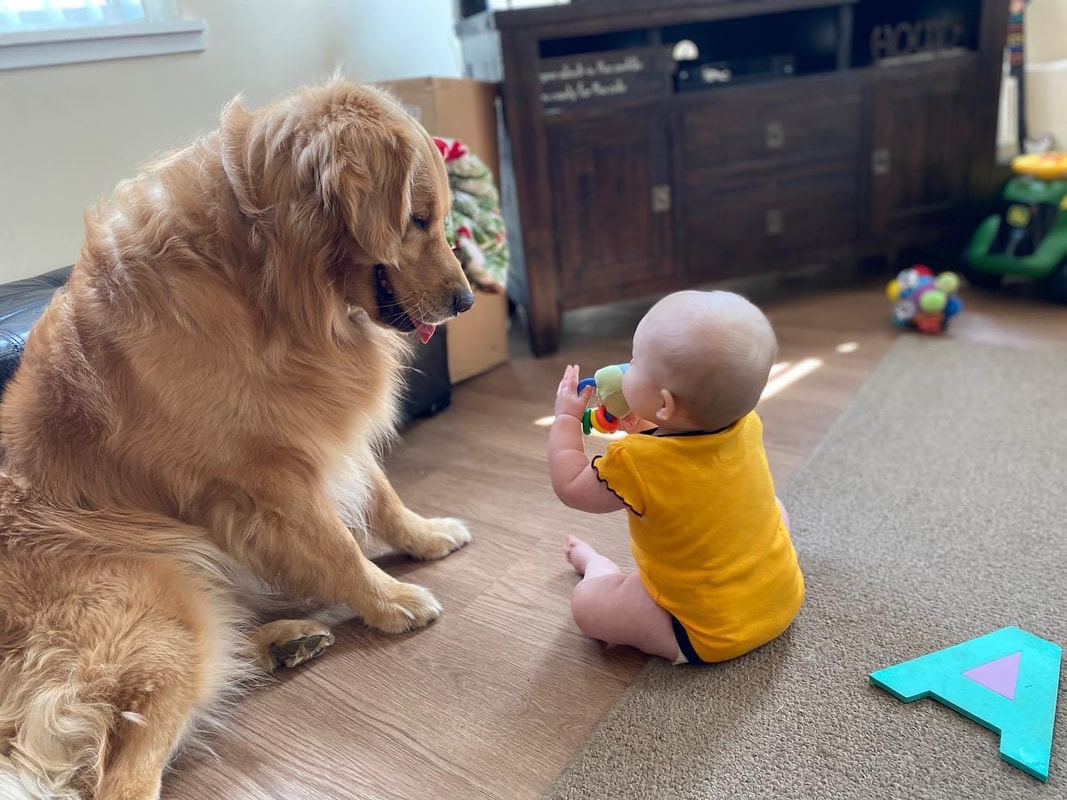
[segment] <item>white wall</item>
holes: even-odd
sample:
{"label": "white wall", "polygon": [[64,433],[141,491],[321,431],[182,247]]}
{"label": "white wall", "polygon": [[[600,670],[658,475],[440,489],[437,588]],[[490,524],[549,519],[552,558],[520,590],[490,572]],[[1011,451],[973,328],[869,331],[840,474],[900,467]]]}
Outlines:
{"label": "white wall", "polygon": [[1031,0],[1026,12],[1025,45],[1028,65],[1027,80],[1027,119],[1031,138],[1051,133],[1058,149],[1067,150],[1067,0]]}
{"label": "white wall", "polygon": [[207,20],[207,48],[203,53],[122,60],[0,72],[0,282],[32,275],[74,262],[81,243],[83,210],[144,161],[164,150],[183,145],[200,132],[213,128],[219,107],[240,91],[253,106],[304,82],[327,76],[338,65],[351,77],[363,80],[461,74],[458,45],[452,31],[452,7],[446,0],[180,0],[183,17]]}
{"label": "white wall", "polygon": [[1026,13],[1025,44],[1028,56],[1039,61],[1049,61],[1067,58],[1067,2],[1063,0],[1031,0],[1027,7]]}

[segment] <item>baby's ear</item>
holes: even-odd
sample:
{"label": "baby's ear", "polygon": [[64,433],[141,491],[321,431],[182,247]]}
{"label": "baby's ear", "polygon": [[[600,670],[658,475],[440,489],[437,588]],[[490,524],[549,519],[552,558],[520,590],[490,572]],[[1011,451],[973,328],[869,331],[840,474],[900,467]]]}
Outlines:
{"label": "baby's ear", "polygon": [[667,422],[675,416],[677,411],[677,403],[670,390],[661,389],[661,405],[656,414],[656,419],[662,422]]}

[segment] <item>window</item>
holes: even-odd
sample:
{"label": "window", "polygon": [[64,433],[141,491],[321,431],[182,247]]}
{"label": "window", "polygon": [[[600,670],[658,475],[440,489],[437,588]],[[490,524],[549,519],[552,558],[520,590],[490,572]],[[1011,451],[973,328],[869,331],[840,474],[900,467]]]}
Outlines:
{"label": "window", "polygon": [[19,31],[49,28],[67,28],[91,25],[138,22],[145,20],[145,8],[141,0],[0,0],[0,31]]}
{"label": "window", "polygon": [[180,18],[176,0],[0,0],[0,70],[204,50],[203,39],[205,28],[203,21],[188,21]]}

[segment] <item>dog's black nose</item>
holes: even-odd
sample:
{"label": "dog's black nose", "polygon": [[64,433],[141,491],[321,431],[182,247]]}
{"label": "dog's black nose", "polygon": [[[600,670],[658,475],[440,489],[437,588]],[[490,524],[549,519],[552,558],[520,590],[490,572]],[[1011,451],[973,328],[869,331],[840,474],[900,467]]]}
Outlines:
{"label": "dog's black nose", "polygon": [[469,290],[460,290],[454,295],[452,304],[453,310],[456,315],[460,314],[470,309],[475,304],[475,298],[473,293]]}

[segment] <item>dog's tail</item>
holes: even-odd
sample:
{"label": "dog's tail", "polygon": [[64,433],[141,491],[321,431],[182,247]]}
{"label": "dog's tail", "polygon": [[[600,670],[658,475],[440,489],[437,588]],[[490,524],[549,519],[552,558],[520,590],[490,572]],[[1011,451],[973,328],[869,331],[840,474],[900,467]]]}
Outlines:
{"label": "dog's tail", "polygon": [[114,710],[110,704],[87,700],[76,686],[65,683],[36,688],[26,699],[21,723],[6,755],[0,753],[0,798],[14,800],[78,800],[81,796],[77,786],[91,787],[103,764],[108,733],[113,724]]}

